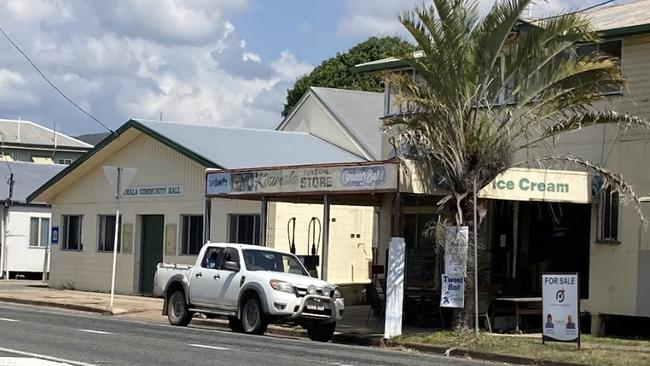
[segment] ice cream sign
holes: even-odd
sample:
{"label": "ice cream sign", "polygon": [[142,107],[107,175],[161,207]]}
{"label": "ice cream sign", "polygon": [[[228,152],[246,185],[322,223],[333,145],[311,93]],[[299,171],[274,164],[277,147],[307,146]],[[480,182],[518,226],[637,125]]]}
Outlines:
{"label": "ice cream sign", "polygon": [[586,172],[519,168],[512,168],[500,175],[479,192],[479,197],[485,198],[520,201],[539,201],[585,203],[589,203],[591,199],[591,179],[592,175]]}

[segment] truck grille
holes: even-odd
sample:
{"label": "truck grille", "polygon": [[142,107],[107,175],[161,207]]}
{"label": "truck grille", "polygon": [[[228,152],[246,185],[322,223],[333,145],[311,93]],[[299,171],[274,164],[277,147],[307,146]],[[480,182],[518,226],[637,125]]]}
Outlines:
{"label": "truck grille", "polygon": [[[294,291],[297,297],[303,297],[309,294],[307,288],[295,287],[294,285]],[[322,288],[317,288],[315,294],[316,295],[324,296],[325,294]],[[333,299],[334,291],[332,288],[327,295],[325,295]]]}

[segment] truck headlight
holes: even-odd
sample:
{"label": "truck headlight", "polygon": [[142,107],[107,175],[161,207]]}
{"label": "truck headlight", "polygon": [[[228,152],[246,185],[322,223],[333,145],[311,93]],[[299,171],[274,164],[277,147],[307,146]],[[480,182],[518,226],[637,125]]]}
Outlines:
{"label": "truck headlight", "polygon": [[292,293],[293,293],[293,288],[291,284],[287,282],[279,280],[273,279],[271,280],[270,281],[270,286],[275,290],[283,292]]}
{"label": "truck headlight", "polygon": [[336,288],[335,290],[334,288],[334,293],[333,297],[336,298],[343,298],[343,295],[340,289]]}

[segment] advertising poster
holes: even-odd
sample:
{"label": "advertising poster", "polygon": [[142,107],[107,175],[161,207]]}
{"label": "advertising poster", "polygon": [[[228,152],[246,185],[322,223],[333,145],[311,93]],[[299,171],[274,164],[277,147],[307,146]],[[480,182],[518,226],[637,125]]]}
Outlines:
{"label": "advertising poster", "polygon": [[544,273],[542,276],[543,318],[543,341],[580,342],[579,317],[579,278],[577,273]]}
{"label": "advertising poster", "polygon": [[442,285],[441,294],[440,307],[457,308],[464,308],[464,277],[461,275],[452,275],[442,274]]}

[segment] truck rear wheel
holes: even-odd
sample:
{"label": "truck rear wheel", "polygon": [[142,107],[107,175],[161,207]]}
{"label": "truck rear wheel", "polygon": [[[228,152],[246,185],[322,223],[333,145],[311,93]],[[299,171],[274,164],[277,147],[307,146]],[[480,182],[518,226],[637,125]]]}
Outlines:
{"label": "truck rear wheel", "polygon": [[167,309],[169,324],[177,326],[187,326],[191,322],[193,314],[189,309],[185,301],[185,296],[182,290],[175,290],[171,295],[168,300]]}
{"label": "truck rear wheel", "polygon": [[258,299],[254,297],[250,297],[246,302],[242,310],[241,321],[242,325],[242,329],[245,333],[252,334],[262,334],[266,331],[267,327],[267,323],[260,303]]}
{"label": "truck rear wheel", "polygon": [[321,342],[328,342],[332,339],[336,326],[336,322],[330,323],[314,323],[310,324],[307,328],[307,332],[311,340]]}

